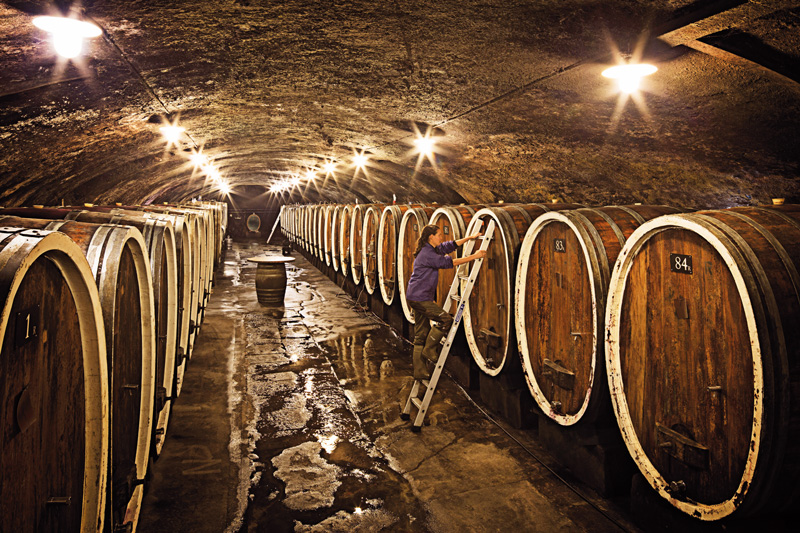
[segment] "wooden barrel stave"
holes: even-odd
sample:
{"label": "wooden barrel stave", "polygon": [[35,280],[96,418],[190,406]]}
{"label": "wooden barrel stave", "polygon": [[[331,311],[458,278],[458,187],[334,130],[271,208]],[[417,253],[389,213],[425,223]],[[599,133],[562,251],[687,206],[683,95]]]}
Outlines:
{"label": "wooden barrel stave", "polygon": [[[779,211],[793,219],[790,223],[760,208],[744,208],[657,219],[641,227],[629,240],[614,270],[607,314],[607,360],[610,386],[616,414],[626,442],[641,471],[660,495],[679,509],[704,520],[716,520],[732,514],[754,514],[793,505],[797,500],[797,408],[790,402],[800,380],[797,328],[786,324],[796,324],[800,310],[797,273],[800,215],[791,208]],[[673,430],[708,449],[707,468],[692,468],[653,447],[659,442],[651,434],[654,423]],[[641,373],[642,362],[655,373],[662,360],[672,357],[692,370],[664,384],[631,377]],[[643,299],[636,287],[648,287],[656,281],[670,289],[665,306],[686,302],[683,323],[660,310],[655,298]],[[665,332],[653,332],[627,322],[635,306],[638,314],[645,312],[666,317]],[[693,276],[668,271],[672,252],[692,257]],[[668,353],[661,359],[644,358],[635,346],[653,346],[660,341]],[[668,484],[681,480],[687,485],[684,494],[675,494]],[[722,389],[705,391],[711,381]],[[665,464],[669,461],[677,465],[670,470]],[[689,408],[676,409],[675,401]],[[650,262],[647,270],[637,263]],[[665,273],[653,272],[658,264]]]}
{"label": "wooden barrel stave", "polygon": [[97,289],[83,254],[71,240],[59,233],[22,229],[0,228],[0,299],[4,308],[0,320],[0,390],[9,395],[3,399],[3,405],[17,405],[16,410],[0,413],[3,443],[0,449],[0,513],[4,527],[11,531],[99,531],[103,528],[108,452],[108,382],[102,313]]}

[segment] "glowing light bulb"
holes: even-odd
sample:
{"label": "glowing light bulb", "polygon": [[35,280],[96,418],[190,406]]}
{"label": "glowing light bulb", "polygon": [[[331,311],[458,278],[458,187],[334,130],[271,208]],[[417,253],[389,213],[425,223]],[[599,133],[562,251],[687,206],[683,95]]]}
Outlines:
{"label": "glowing light bulb", "polygon": [[193,152],[189,159],[195,164],[195,168],[199,168],[204,167],[209,164],[209,160],[207,156],[206,156],[200,152]]}
{"label": "glowing light bulb", "polygon": [[316,173],[313,170],[309,169],[306,172],[305,176],[309,181],[313,181],[316,177]]}
{"label": "glowing light bulb", "polygon": [[323,168],[327,174],[330,174],[334,172],[336,168],[336,163],[333,161],[328,161],[324,163]]}
{"label": "glowing light bulb", "polygon": [[299,185],[301,181],[299,176],[293,176],[290,181],[291,185],[293,186],[297,186]]}
{"label": "glowing light bulb", "polygon": [[620,91],[629,94],[638,90],[642,78],[655,73],[658,69],[654,65],[646,64],[628,64],[626,65],[618,65],[607,69],[602,72],[603,76],[608,78],[617,80]]}
{"label": "glowing light bulb", "polygon": [[102,31],[96,25],[83,21],[62,17],[41,16],[33,18],[33,24],[37,27],[50,33],[53,37],[53,44],[57,53],[63,57],[71,59],[77,57],[80,53],[82,49],[83,40],[87,38],[92,38],[101,35]]}
{"label": "glowing light bulb", "polygon": [[420,154],[430,157],[433,153],[433,148],[435,144],[435,140],[431,137],[427,136],[421,136],[416,139],[413,142]]}
{"label": "glowing light bulb", "polygon": [[228,183],[224,181],[220,183],[219,188],[220,192],[224,195],[229,195],[231,191],[230,187]]}
{"label": "glowing light bulb", "polygon": [[353,155],[353,164],[355,167],[360,169],[365,167],[368,161],[368,157],[365,154],[362,153]]}
{"label": "glowing light bulb", "polygon": [[170,143],[177,143],[181,136],[185,130],[185,128],[179,126],[173,125],[168,126],[163,126],[159,128],[160,131],[166,140]]}

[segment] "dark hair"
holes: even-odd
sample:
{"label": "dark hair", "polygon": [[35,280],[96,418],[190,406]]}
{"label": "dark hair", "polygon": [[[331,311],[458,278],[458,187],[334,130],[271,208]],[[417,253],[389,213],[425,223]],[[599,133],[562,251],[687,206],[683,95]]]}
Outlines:
{"label": "dark hair", "polygon": [[414,253],[415,258],[420,252],[426,243],[427,244],[430,237],[436,234],[440,229],[437,225],[426,225],[423,229],[420,237],[418,240],[417,247]]}

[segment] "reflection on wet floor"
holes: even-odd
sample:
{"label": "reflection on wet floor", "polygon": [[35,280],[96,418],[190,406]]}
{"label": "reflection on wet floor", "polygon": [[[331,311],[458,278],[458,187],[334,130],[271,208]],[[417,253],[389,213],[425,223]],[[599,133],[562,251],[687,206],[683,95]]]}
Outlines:
{"label": "reflection on wet floor", "polygon": [[[300,256],[287,267],[287,289],[284,308],[261,307],[254,291],[255,267],[246,258],[265,252],[265,246],[254,243],[233,243],[227,251],[184,386],[186,391],[175,405],[172,425],[144,504],[139,531],[495,531],[500,530],[553,531],[566,530],[619,531],[611,522],[598,523],[598,514],[536,466],[495,424],[489,423],[452,382],[444,379],[429,409],[428,425],[417,435],[399,417],[400,405],[410,390],[410,345],[370,314],[358,309],[353,300]],[[187,469],[186,457],[200,449],[208,451],[204,469]],[[278,247],[266,247],[267,253],[280,253]]]}

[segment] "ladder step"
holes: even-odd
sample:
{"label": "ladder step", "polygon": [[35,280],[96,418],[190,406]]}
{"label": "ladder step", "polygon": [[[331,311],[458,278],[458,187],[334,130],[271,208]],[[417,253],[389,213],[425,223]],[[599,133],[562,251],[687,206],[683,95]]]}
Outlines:
{"label": "ladder step", "polygon": [[421,379],[423,380],[418,380],[421,384],[427,388],[427,386],[428,388],[430,383],[428,379]]}
{"label": "ladder step", "polygon": [[461,296],[457,294],[453,294],[452,296],[451,294],[451,299],[458,301],[462,300],[461,299]]}
{"label": "ladder step", "polygon": [[411,399],[412,404],[419,410],[421,409],[423,403],[421,399],[417,397],[415,397]]}

